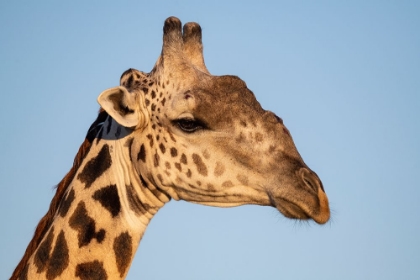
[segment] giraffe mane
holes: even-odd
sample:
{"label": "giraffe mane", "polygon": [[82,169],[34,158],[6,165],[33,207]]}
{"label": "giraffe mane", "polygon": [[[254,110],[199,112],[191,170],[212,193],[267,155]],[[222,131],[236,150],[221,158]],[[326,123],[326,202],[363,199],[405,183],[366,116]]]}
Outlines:
{"label": "giraffe mane", "polygon": [[21,272],[25,269],[25,265],[27,264],[30,257],[33,254],[51,225],[65,193],[68,187],[72,181],[76,173],[90,149],[93,141],[102,127],[102,124],[109,115],[101,108],[100,108],[98,116],[89,129],[85,139],[81,145],[74,159],[73,164],[70,170],[59,183],[56,187],[56,192],[50,204],[50,206],[46,214],[42,217],[35,230],[33,237],[28,245],[24,255],[14,271],[10,279],[18,279]]}

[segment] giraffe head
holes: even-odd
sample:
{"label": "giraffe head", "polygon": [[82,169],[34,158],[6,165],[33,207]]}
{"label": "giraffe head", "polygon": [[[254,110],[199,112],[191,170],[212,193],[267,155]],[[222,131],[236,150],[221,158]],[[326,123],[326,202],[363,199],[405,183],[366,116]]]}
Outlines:
{"label": "giraffe head", "polygon": [[181,22],[176,18],[172,17],[165,20],[162,51],[153,70],[149,74],[132,69],[127,70],[121,77],[121,86],[103,91],[98,100],[101,106],[130,136],[130,157],[133,166],[145,185],[159,191],[176,200],[182,199],[191,202],[213,206],[226,207],[248,204],[266,205],[275,207],[287,217],[297,219],[311,219],[321,224],[326,223],[330,216],[328,200],[320,180],[316,174],[306,166],[295,146],[291,136],[281,119],[271,112],[264,110],[242,80],[235,76],[214,76],[210,74],[204,63],[201,39],[201,27],[195,23],[186,23],[182,29]]}

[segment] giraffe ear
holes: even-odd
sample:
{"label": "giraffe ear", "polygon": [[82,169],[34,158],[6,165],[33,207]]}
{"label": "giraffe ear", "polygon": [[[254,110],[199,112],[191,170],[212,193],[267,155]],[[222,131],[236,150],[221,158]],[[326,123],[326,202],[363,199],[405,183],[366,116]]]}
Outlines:
{"label": "giraffe ear", "polygon": [[[142,98],[136,98],[136,93],[130,93],[125,87],[119,86],[117,87],[111,88],[104,91],[100,94],[98,98],[98,102],[101,106],[116,122],[125,127],[131,128],[135,128],[144,127],[146,124],[145,107],[137,101],[142,101]],[[143,110],[139,109],[142,108]]]}

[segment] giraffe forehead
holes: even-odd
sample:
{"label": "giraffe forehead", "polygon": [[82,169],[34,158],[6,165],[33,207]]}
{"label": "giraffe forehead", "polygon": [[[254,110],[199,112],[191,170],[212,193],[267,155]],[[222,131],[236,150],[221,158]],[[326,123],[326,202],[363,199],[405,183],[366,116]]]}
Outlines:
{"label": "giraffe forehead", "polygon": [[254,108],[246,106],[241,106],[241,104],[217,102],[204,102],[200,102],[194,112],[194,116],[205,123],[211,131],[221,132],[230,134],[232,136],[242,132],[243,128],[239,124],[244,123],[248,125],[252,124],[254,129],[258,128],[257,123],[260,123],[261,114],[254,110]]}
{"label": "giraffe forehead", "polygon": [[235,121],[239,119],[246,120],[255,120],[260,118],[265,112],[262,108],[252,92],[246,86],[244,82],[237,77],[233,76],[220,76],[222,77],[207,76],[204,82],[200,80],[188,87],[182,88],[182,87],[172,91],[168,91],[168,96],[165,100],[169,100],[165,105],[163,109],[159,108],[159,103],[157,106],[152,104],[151,110],[158,115],[163,112],[162,116],[171,120],[186,117],[190,117],[199,119],[210,125],[219,126],[217,125],[233,126]]}

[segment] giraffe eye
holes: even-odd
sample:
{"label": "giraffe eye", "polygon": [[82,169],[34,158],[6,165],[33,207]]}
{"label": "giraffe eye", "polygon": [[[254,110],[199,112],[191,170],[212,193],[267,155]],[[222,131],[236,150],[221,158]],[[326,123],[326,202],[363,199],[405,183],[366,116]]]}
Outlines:
{"label": "giraffe eye", "polygon": [[189,118],[184,118],[176,120],[173,122],[183,131],[187,133],[192,133],[198,130],[206,128],[205,127],[205,125],[200,121]]}

